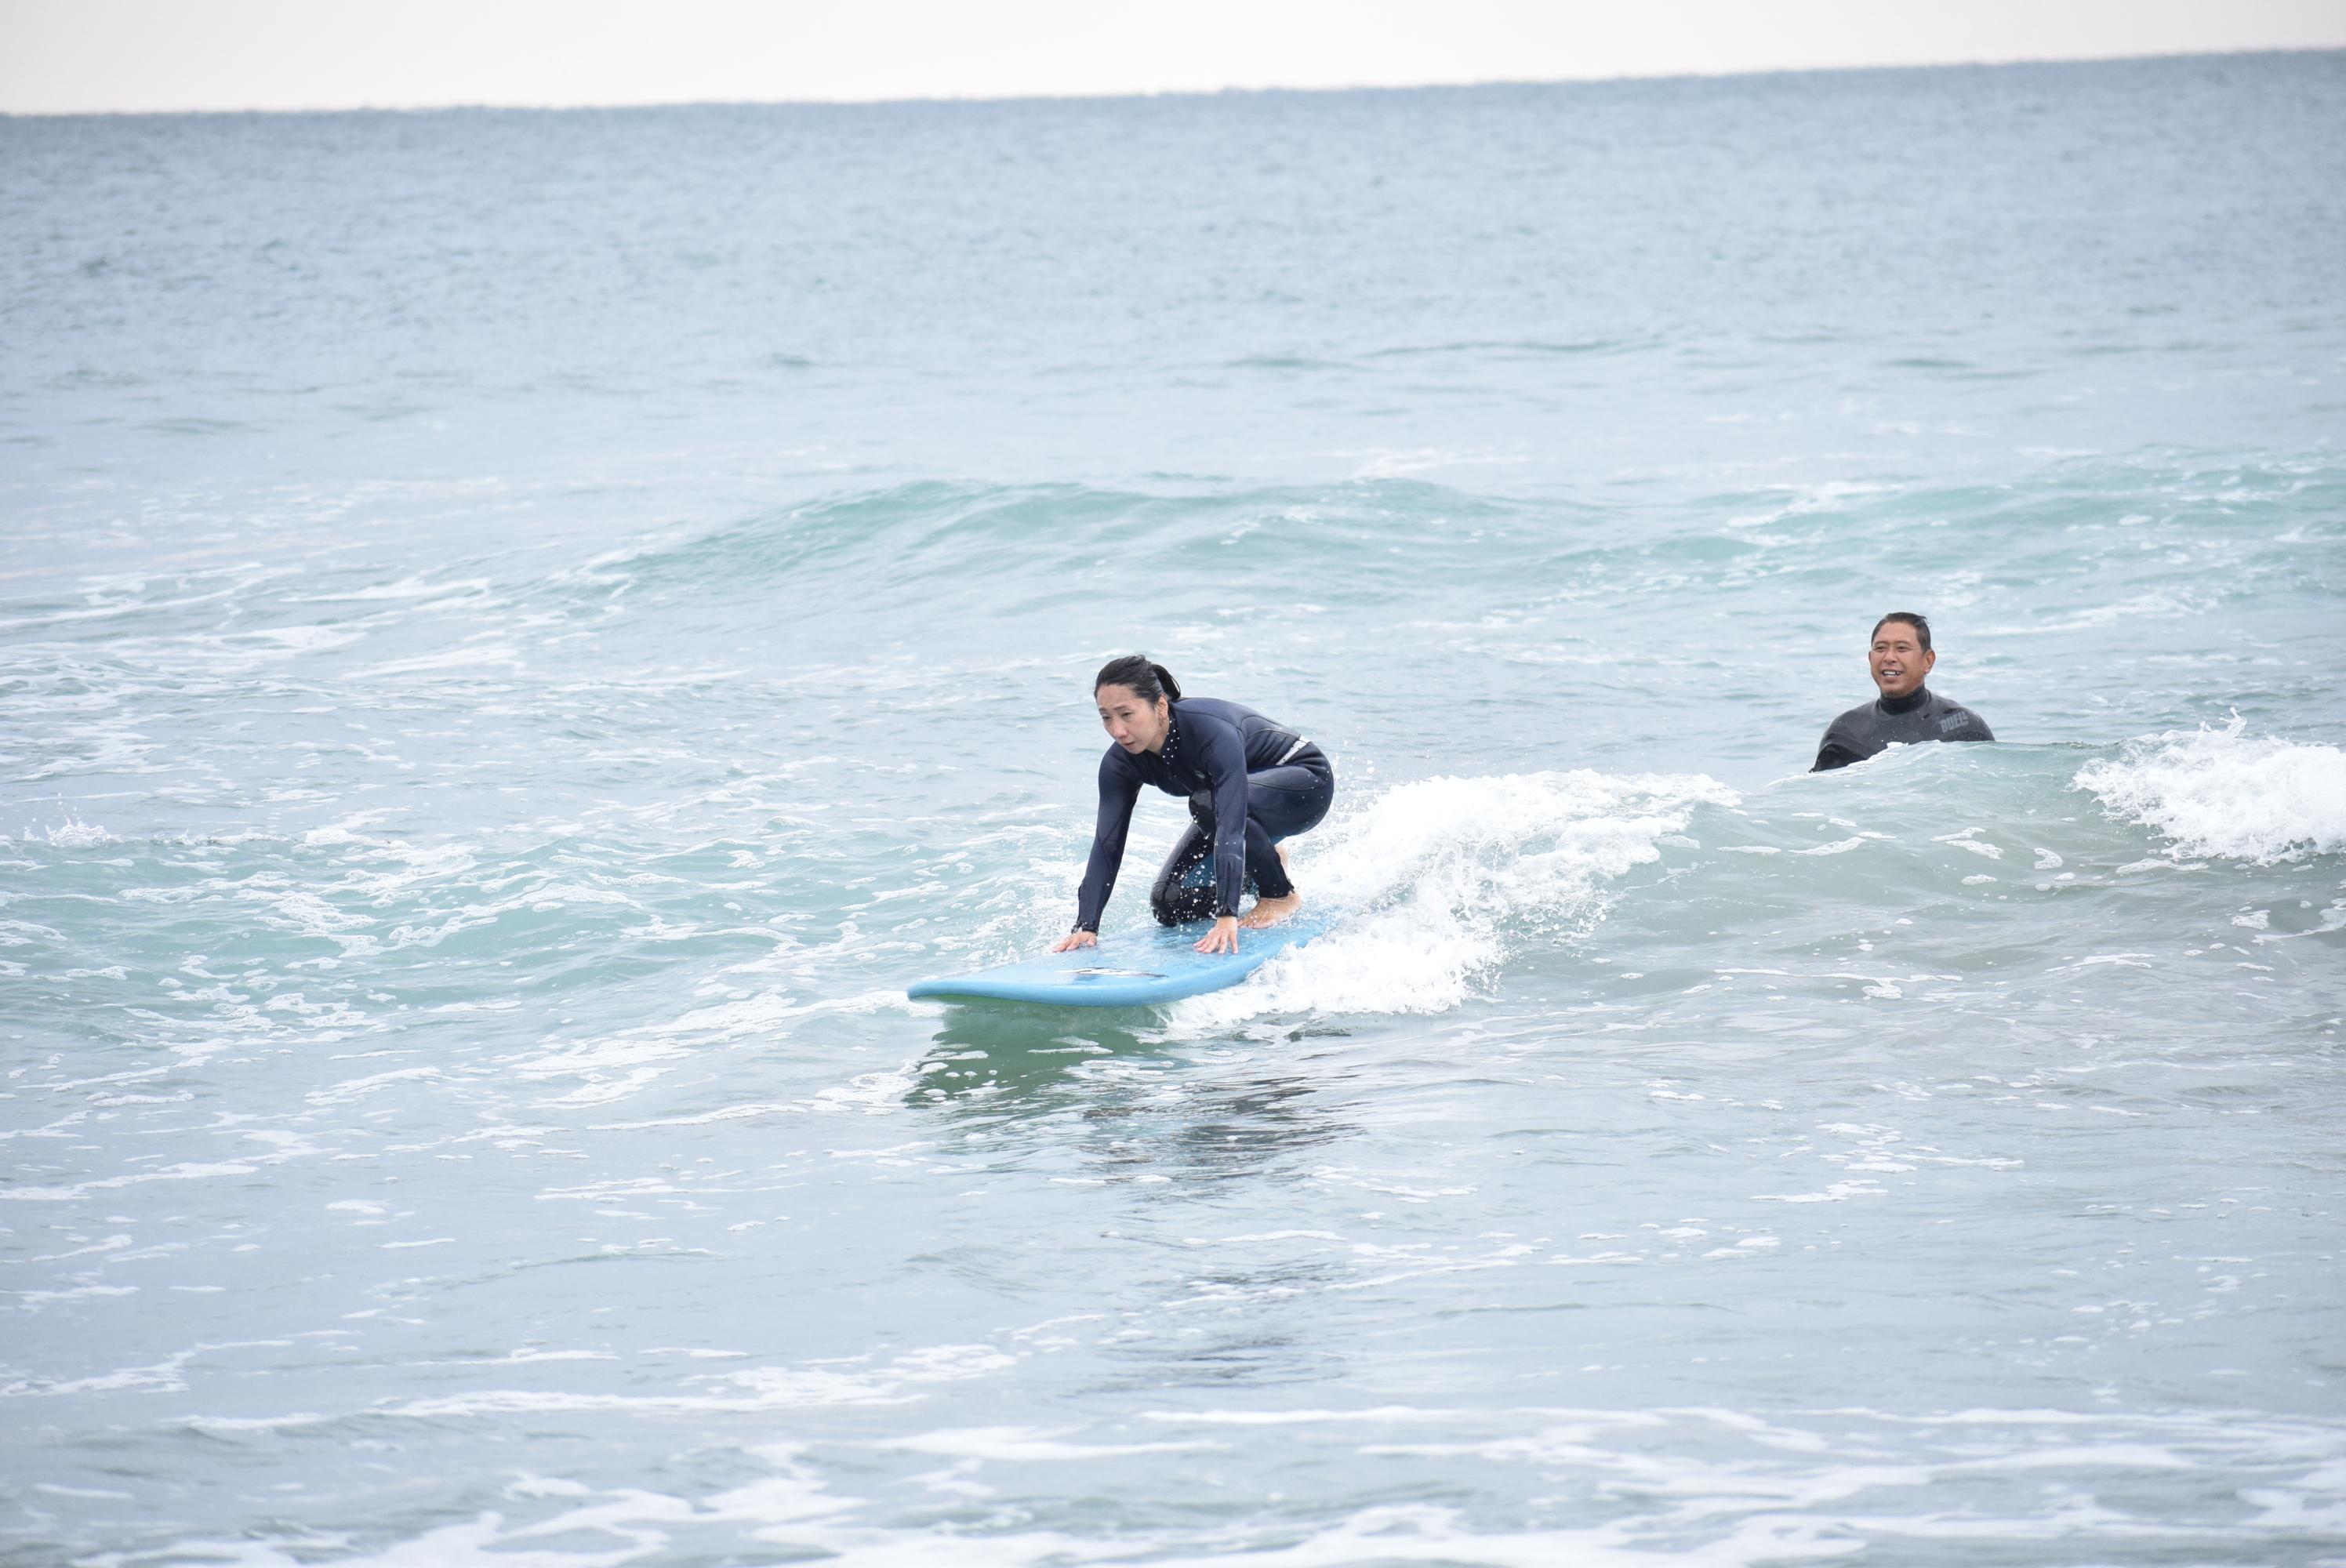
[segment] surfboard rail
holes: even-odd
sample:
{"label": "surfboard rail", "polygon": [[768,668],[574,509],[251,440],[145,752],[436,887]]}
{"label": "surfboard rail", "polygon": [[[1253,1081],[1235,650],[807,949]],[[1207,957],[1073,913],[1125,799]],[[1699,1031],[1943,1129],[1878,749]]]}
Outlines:
{"label": "surfboard rail", "polygon": [[1193,946],[1211,922],[1201,921],[1177,927],[1148,926],[1103,936],[1095,947],[1044,955],[969,973],[920,981],[906,988],[909,998],[961,1003],[992,1001],[1061,1006],[1137,1007],[1156,1005],[1238,984],[1272,958],[1319,935],[1331,922],[1309,914],[1262,930],[1240,929],[1237,954],[1203,954]]}

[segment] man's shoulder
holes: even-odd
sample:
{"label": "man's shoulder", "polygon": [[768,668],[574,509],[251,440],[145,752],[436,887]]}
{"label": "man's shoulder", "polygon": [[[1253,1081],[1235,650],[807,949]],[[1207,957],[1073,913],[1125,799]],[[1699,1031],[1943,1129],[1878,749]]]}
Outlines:
{"label": "man's shoulder", "polygon": [[1827,733],[1868,728],[1875,718],[1877,704],[1872,700],[1858,705],[1840,714],[1829,725]]}
{"label": "man's shoulder", "polygon": [[1935,727],[1943,737],[1953,738],[1974,732],[1984,734],[1989,730],[1986,723],[1975,711],[1950,698],[1934,694],[1933,717]]}

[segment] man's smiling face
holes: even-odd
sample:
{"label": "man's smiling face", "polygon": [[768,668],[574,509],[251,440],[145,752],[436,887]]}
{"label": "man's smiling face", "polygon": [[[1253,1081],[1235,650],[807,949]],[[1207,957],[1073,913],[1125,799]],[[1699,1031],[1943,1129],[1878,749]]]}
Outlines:
{"label": "man's smiling face", "polygon": [[1902,620],[1888,620],[1876,629],[1870,651],[1870,671],[1882,697],[1892,699],[1906,697],[1921,687],[1935,661],[1935,653],[1922,647],[1916,626]]}

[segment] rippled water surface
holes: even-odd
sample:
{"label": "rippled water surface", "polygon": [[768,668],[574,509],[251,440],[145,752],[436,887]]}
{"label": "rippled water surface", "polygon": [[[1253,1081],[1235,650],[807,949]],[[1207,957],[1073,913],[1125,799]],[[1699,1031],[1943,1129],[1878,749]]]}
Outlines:
{"label": "rippled water surface", "polygon": [[[2346,1554],[2346,56],[1595,86],[951,107],[0,121],[0,1561],[66,1563],[2326,1563]],[[1133,647],[1320,740],[1341,793],[1295,868],[1334,930],[1233,990],[1155,1011],[1081,1013],[908,1003],[906,983],[1031,952],[1066,928],[1092,812],[1091,669]],[[1988,718],[1999,745],[1902,749],[1832,776],[1803,772],[1827,720],[1866,697],[1864,634],[1892,606],[1934,617],[1940,687]],[[1147,800],[1110,925],[1139,921],[1147,871],[1183,818]]]}

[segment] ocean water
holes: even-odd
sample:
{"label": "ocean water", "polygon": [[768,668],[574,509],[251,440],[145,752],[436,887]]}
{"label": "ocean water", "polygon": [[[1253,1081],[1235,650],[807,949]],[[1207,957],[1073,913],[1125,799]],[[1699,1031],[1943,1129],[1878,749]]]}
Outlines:
{"label": "ocean water", "polygon": [[[1537,87],[848,108],[0,120],[0,1560],[14,1564],[1253,1563],[2305,1563],[2346,1561],[2346,55]],[[1233,990],[1154,1012],[1068,1014],[909,1003],[907,982],[1030,952],[1066,928],[1092,812],[1091,669],[1133,648],[1302,729],[1335,759],[1339,803],[1294,862],[1336,929]],[[1837,775],[1803,773],[1827,720],[1866,697],[1865,634],[1893,606],[1933,616],[1940,688],[1984,714],[2001,744],[1902,749]],[[1131,921],[1179,807],[1145,802],[1110,925]]]}

